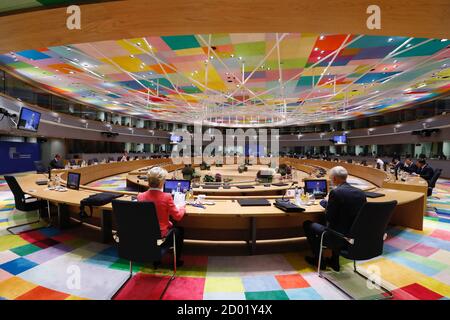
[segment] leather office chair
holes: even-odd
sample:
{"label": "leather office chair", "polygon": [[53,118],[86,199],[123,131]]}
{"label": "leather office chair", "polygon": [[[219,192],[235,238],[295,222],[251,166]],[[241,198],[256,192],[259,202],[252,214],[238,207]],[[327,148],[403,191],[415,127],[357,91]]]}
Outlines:
{"label": "leather office chair", "polygon": [[[38,220],[21,224],[15,225],[7,228],[7,231],[14,235],[15,233],[11,231],[11,229],[40,222],[41,218],[42,211],[46,205],[46,202],[33,197],[29,197],[25,194],[14,176],[4,176],[5,179],[10,189],[14,196],[15,204],[15,209],[26,212],[34,211],[38,210]],[[28,231],[37,230],[43,227],[39,227],[37,228],[26,230]],[[50,212],[49,214],[49,222],[50,220]]]}
{"label": "leather office chair", "polygon": [[75,166],[76,164],[76,160],[75,159],[71,159],[70,158],[69,163],[71,166]]}
{"label": "leather office chair", "polygon": [[[370,280],[356,269],[356,260],[367,260],[382,255],[383,251],[383,244],[386,237],[386,229],[393,213],[394,209],[398,201],[391,201],[389,202],[368,202],[363,205],[350,230],[349,236],[347,237],[329,228],[324,231],[321,236],[321,241],[319,257],[318,272],[319,277],[323,278],[332,284],[351,298],[354,299],[350,294],[336,284],[327,276],[326,272],[321,271],[322,250],[327,247],[323,245],[324,236],[329,232],[334,236],[345,240],[348,244],[347,248],[340,251],[340,255],[350,260],[353,260],[353,271],[366,280]],[[392,292],[380,285],[380,288],[387,294],[386,298],[389,299],[393,297]]]}
{"label": "leather office chair", "polygon": [[[156,208],[153,202],[142,202],[118,200],[112,200],[113,216],[116,222],[119,239],[118,248],[118,254],[120,258],[129,260],[129,276],[119,289],[114,295],[115,296],[133,276],[132,265],[132,261],[143,263],[161,261],[162,257],[167,253],[169,249],[160,247],[162,242],[161,237],[160,227],[156,212]],[[161,300],[170,283],[176,276],[176,245],[175,233],[173,232],[167,236],[173,236],[173,274],[169,280],[160,297]]]}
{"label": "leather office chair", "polygon": [[34,165],[36,169],[36,172],[39,173],[48,173],[48,168],[45,167],[42,161],[34,161]]}
{"label": "leather office chair", "polygon": [[428,197],[432,195],[432,192],[436,184],[436,183],[440,176],[442,172],[442,169],[436,169],[432,178],[429,183],[427,194]]}

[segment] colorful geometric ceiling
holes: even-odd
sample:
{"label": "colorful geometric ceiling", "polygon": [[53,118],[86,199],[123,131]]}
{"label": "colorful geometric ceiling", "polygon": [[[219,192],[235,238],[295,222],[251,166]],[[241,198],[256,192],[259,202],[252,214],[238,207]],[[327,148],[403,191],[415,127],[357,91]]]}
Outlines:
{"label": "colorful geometric ceiling", "polygon": [[16,72],[41,84],[48,89],[109,111],[122,113],[144,118],[189,123],[201,122],[218,126],[274,126],[326,122],[369,115],[406,107],[450,92],[450,42],[446,39],[433,39],[358,35],[291,33],[265,33],[261,34],[212,34],[148,37],[34,49],[0,55],[0,63]]}

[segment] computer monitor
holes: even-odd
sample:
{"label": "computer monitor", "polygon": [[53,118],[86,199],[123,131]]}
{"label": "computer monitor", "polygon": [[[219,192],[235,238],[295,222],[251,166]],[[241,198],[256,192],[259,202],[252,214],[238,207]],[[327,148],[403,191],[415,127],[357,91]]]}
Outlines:
{"label": "computer monitor", "polygon": [[169,179],[165,181],[165,182],[163,191],[166,193],[171,193],[177,189],[178,185],[179,183],[180,185],[180,190],[181,192],[185,192],[190,189],[190,181],[188,180],[181,180]]}
{"label": "computer monitor", "polygon": [[183,138],[183,137],[178,135],[172,134],[171,133],[170,139],[170,143],[172,144],[176,144],[182,142]]}
{"label": "computer monitor", "polygon": [[70,172],[68,173],[67,182],[67,187],[68,189],[79,190],[81,174],[79,173],[74,172]]}
{"label": "computer monitor", "polygon": [[327,179],[313,179],[311,180],[304,180],[305,185],[304,192],[306,193],[313,194],[317,198],[323,198],[327,195],[328,191]]}
{"label": "computer monitor", "polygon": [[346,145],[347,143],[347,136],[345,135],[342,135],[338,136],[333,136],[333,140],[332,138],[334,144],[337,145]]}
{"label": "computer monitor", "polygon": [[17,124],[17,128],[21,130],[26,130],[28,131],[37,132],[38,130],[39,125],[40,121],[41,113],[27,108],[26,107],[22,107],[20,112],[19,119]]}

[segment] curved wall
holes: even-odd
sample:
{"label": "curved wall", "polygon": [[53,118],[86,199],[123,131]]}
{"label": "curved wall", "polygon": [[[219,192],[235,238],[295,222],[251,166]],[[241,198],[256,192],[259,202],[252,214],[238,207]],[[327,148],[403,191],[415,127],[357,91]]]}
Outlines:
{"label": "curved wall", "polygon": [[[170,133],[163,131],[135,128],[131,128],[123,126],[110,125],[111,129],[101,122],[97,121],[80,119],[82,118],[60,113],[55,113],[47,109],[29,105],[4,95],[0,94],[0,107],[7,109],[11,113],[19,114],[21,106],[29,107],[34,110],[41,112],[41,121],[37,134],[16,129],[12,123],[5,117],[0,123],[0,134],[10,134],[22,136],[31,136],[57,138],[76,139],[118,142],[128,142],[152,144],[168,144]],[[119,134],[113,137],[107,137],[101,133],[110,131]]]}

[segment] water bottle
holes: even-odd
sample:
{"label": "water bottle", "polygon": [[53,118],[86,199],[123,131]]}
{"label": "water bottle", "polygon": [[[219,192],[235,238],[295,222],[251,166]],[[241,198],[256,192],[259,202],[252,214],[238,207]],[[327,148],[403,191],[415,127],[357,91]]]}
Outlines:
{"label": "water bottle", "polygon": [[296,205],[299,206],[301,205],[300,191],[297,186],[296,188],[295,186],[294,200]]}

